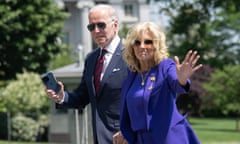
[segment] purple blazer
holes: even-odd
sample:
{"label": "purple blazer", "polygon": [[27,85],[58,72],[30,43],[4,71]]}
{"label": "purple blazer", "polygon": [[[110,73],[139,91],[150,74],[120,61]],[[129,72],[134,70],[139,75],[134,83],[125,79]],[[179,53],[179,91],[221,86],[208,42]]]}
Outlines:
{"label": "purple blazer", "polygon": [[[189,91],[190,85],[190,81],[188,80],[187,86],[183,87],[179,84],[176,73],[176,67],[175,62],[171,59],[165,59],[157,66],[151,69],[148,79],[145,86],[149,89],[144,92],[144,102],[145,104],[144,111],[146,119],[146,124],[147,126],[145,131],[149,132],[155,144],[200,144],[200,143],[194,132],[184,116],[183,116],[178,112],[176,104],[177,93],[185,93]],[[132,130],[130,120],[128,108],[126,104],[126,96],[130,87],[135,84],[133,82],[137,73],[135,72],[130,72],[127,78],[123,84],[122,90],[120,110],[120,128],[123,135],[129,144],[137,144],[136,138],[138,133]],[[135,122],[139,121],[137,117],[134,121]],[[150,80],[153,76],[156,80]],[[152,86],[152,88],[148,87]]]}

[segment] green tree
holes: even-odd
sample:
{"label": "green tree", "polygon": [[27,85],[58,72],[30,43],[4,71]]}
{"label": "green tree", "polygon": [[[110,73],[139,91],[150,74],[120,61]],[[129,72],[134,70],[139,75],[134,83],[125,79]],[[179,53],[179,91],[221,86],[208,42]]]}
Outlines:
{"label": "green tree", "polygon": [[202,57],[200,60],[201,63],[208,64],[214,68],[222,68],[223,65],[228,64],[236,64],[240,63],[240,59],[239,55],[240,51],[240,43],[239,39],[240,35],[240,1],[234,0],[210,0],[195,0],[191,1],[185,0],[181,1],[175,0],[156,0],[162,4],[158,11],[170,17],[169,25],[168,30],[168,42],[171,54],[180,56],[181,59],[189,49],[193,49],[198,51]]}
{"label": "green tree", "polygon": [[64,21],[67,17],[69,15],[62,10],[57,7],[53,0],[1,0],[0,3],[0,80],[6,80],[11,79],[16,77],[16,73],[21,73],[24,69],[36,72],[41,73],[45,72],[48,67],[49,61],[67,47],[59,43],[57,39],[61,38],[62,34],[62,30],[64,23]]}
{"label": "green tree", "polygon": [[221,70],[219,69],[215,71],[215,72],[211,74],[211,79],[208,83],[204,83],[203,86],[214,98],[215,105],[222,109],[222,112],[226,115],[230,113],[234,114],[237,118],[236,129],[240,130],[239,118],[240,116],[240,92],[238,86],[239,88],[240,82],[240,72],[239,74],[240,69],[240,65],[236,65],[234,66],[226,66]]}

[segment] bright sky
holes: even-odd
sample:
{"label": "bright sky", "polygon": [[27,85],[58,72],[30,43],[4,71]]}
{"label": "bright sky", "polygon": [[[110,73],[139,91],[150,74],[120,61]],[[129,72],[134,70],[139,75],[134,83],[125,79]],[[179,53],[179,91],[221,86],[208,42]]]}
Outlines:
{"label": "bright sky", "polygon": [[163,8],[164,6],[164,4],[163,3],[155,2],[153,1],[155,0],[151,0],[150,3],[150,20],[155,22],[160,25],[160,26],[164,28],[168,26],[168,24],[169,18],[165,15],[163,14],[165,13],[161,13],[159,12],[162,6]]}

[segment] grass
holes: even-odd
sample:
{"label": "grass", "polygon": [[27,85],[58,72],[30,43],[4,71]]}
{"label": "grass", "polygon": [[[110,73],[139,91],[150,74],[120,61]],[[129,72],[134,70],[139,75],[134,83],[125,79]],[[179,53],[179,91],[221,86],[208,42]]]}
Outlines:
{"label": "grass", "polygon": [[29,142],[12,142],[4,141],[0,141],[0,144],[51,144],[49,143],[43,143]]}
{"label": "grass", "polygon": [[200,140],[201,142],[201,144],[215,144],[219,143],[224,144],[229,144],[233,143],[236,144],[240,144],[240,131],[236,131],[236,120],[232,119],[228,119],[202,118],[190,118],[190,120],[189,121]]}
{"label": "grass", "polygon": [[[240,131],[236,131],[236,121],[233,119],[229,119],[201,118],[190,118],[189,121],[191,125],[196,133],[201,142],[201,144],[240,144]],[[0,141],[0,144],[50,144],[48,143],[33,143],[21,142],[23,143],[18,142],[14,142]]]}
{"label": "grass", "polygon": [[58,144],[56,143],[51,143],[43,142],[45,143],[37,142],[14,142],[4,141],[0,141],[0,144]]}

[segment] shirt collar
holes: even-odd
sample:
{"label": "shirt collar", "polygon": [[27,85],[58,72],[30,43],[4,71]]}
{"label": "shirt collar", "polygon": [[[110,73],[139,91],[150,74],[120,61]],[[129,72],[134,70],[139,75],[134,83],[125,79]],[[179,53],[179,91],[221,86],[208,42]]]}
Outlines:
{"label": "shirt collar", "polygon": [[112,40],[109,45],[107,45],[105,49],[107,50],[107,52],[112,54],[116,51],[115,50],[117,47],[120,41],[120,37],[119,36],[115,36]]}

